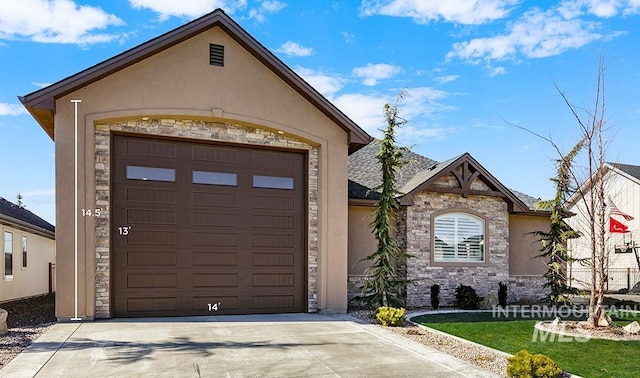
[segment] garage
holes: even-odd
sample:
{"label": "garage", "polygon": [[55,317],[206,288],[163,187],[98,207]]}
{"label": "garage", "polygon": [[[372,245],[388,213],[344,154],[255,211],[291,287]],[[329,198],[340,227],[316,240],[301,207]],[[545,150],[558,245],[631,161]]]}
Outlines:
{"label": "garage", "polygon": [[112,144],[112,210],[111,238],[112,248],[113,308],[115,317],[174,316],[300,312],[306,311],[306,154],[288,150],[280,150],[224,144],[213,144],[115,135]]}

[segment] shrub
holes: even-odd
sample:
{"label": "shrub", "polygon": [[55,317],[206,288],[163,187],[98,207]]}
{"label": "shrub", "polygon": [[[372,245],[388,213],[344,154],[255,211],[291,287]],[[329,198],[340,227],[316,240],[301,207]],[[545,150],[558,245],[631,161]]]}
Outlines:
{"label": "shrub", "polygon": [[471,310],[478,309],[481,299],[477,294],[475,290],[470,286],[460,285],[455,291],[455,295],[456,299],[455,306],[462,309]]}
{"label": "shrub", "polygon": [[439,307],[439,300],[440,286],[437,284],[433,284],[430,289],[430,297],[431,305],[434,310],[437,310]]}
{"label": "shrub", "polygon": [[508,358],[507,375],[509,377],[520,378],[557,378],[562,375],[562,371],[556,362],[547,356],[540,354],[531,355],[528,350],[524,349],[517,352],[513,357]]}
{"label": "shrub", "polygon": [[404,326],[406,319],[405,308],[383,307],[379,307],[376,313],[376,318],[381,325],[386,326]]}
{"label": "shrub", "polygon": [[507,297],[508,293],[507,289],[508,287],[506,283],[499,282],[498,300],[499,306],[503,307],[501,308],[506,308],[507,304]]}

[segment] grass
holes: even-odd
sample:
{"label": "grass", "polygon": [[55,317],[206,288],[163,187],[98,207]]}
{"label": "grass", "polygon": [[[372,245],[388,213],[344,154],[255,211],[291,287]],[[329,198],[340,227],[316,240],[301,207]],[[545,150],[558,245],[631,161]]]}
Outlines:
{"label": "grass", "polygon": [[[555,338],[553,343],[550,335],[543,343],[544,336],[532,341],[535,323],[541,320],[551,320],[525,318],[509,313],[509,317],[494,317],[491,312],[485,313],[457,313],[428,315],[412,318],[414,322],[499,350],[512,354],[522,349],[527,349],[532,353],[542,353],[552,358],[566,371],[586,378],[633,377],[638,377],[640,369],[640,341],[616,341],[593,339],[583,342],[574,341],[570,342],[560,342]],[[615,324],[624,325],[635,319],[615,319]]]}

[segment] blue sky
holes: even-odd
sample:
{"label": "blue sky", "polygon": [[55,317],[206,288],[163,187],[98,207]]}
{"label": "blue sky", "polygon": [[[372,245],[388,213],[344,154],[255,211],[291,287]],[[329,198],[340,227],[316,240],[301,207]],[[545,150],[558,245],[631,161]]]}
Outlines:
{"label": "blue sky", "polygon": [[553,1],[491,0],[292,1],[158,0],[1,0],[0,11],[0,195],[15,202],[17,193],[22,193],[27,208],[54,223],[54,144],[16,99],[80,71],[220,7],[249,32],[373,136],[383,124],[382,110],[384,103],[393,101],[402,89],[408,93],[401,105],[401,114],[410,122],[399,132],[399,143],[410,145],[417,152],[440,162],[468,151],[506,186],[543,199],[553,195],[552,183],[554,150],[546,143],[521,130],[508,125],[507,120],[554,139],[566,151],[579,138],[579,128],[555,87],[559,87],[576,107],[593,110],[599,57],[606,57],[606,116],[609,128],[608,160],[640,165],[640,157],[636,155],[640,134],[640,0],[599,0]]}

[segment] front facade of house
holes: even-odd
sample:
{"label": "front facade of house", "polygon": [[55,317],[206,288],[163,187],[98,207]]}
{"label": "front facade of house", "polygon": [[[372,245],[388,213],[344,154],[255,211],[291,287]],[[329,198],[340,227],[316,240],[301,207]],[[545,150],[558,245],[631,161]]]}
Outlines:
{"label": "front facade of house", "polygon": [[[358,150],[372,150],[370,137],[219,9],[179,28],[48,87],[20,99],[56,144],[57,276],[56,316],[60,319],[298,312],[344,312],[364,270],[357,262],[372,251],[373,238],[367,220],[371,212],[370,184],[350,181],[352,168],[371,172],[369,164],[351,164]],[[482,296],[507,279],[515,296],[528,295],[540,281],[539,270],[528,269],[533,240],[512,231],[511,225],[520,224],[522,231],[531,227],[531,220],[543,219],[497,181],[467,154],[430,170],[423,167],[407,175],[403,210],[398,217],[398,241],[416,257],[408,264],[408,274],[425,282],[409,292],[409,306],[424,306],[426,282],[442,282],[444,306],[455,283],[472,284]],[[476,227],[475,246],[468,250],[432,242],[433,229],[444,235],[451,221]],[[80,146],[75,167],[75,142]],[[74,198],[78,178],[78,203]]]}
{"label": "front facade of house", "polygon": [[[63,319],[75,316],[74,309],[77,300],[79,318],[93,318],[291,312],[345,312],[347,305],[347,153],[368,143],[371,138],[219,9],[175,30],[21,99],[23,103],[56,142],[56,166],[58,275],[56,317]],[[93,211],[78,218],[78,296],[74,295],[74,216],[80,208]],[[74,142],[77,136],[79,146],[79,204],[74,204]],[[78,99],[78,135],[74,136],[74,107]]]}
{"label": "front facade of house", "polygon": [[[468,154],[441,163],[410,153],[407,159],[412,163],[400,173],[397,185],[403,194],[398,198],[402,206],[396,220],[398,245],[414,257],[406,262],[407,279],[414,281],[407,289],[407,306],[412,307],[430,307],[430,286],[437,283],[441,288],[441,306],[453,306],[455,289],[460,284],[472,286],[482,298],[491,293],[497,296],[499,282],[508,284],[510,301],[514,302],[526,297],[537,299],[544,297],[546,292],[543,288],[545,267],[543,261],[534,258],[539,252],[539,242],[528,232],[549,229],[548,213],[532,209],[535,199],[522,195],[518,196],[499,182]],[[350,205],[350,229],[365,231],[372,219],[372,206],[379,175],[369,172],[377,172],[375,158],[378,147],[375,142],[350,156]],[[364,276],[365,266],[358,260],[375,250],[375,241],[371,235],[368,241],[350,241],[350,270],[350,297],[354,297]],[[350,239],[364,238],[350,231]],[[357,244],[365,247],[357,250]]]}
{"label": "front facade of house", "polygon": [[48,293],[53,290],[50,274],[53,274],[49,264],[55,264],[55,227],[26,209],[0,197],[0,237],[2,237],[2,252],[3,256],[0,262],[0,270],[2,274],[0,281],[0,302],[35,296]]}
{"label": "front facade of house", "polygon": [[[609,279],[604,290],[615,291],[623,289],[631,289],[640,279],[640,265],[638,247],[640,247],[640,166],[615,163],[606,163],[603,168],[604,173],[600,176],[605,184],[606,216],[605,223],[608,273]],[[566,220],[570,226],[586,235],[579,238],[569,240],[568,244],[569,250],[575,259],[589,259],[591,255],[590,241],[588,227],[585,197],[589,198],[590,192],[586,186],[584,197],[577,196],[568,209],[576,215]],[[591,289],[591,268],[586,264],[575,262],[569,266],[569,278],[572,285],[582,289]],[[611,232],[610,219],[626,228],[626,232]],[[621,211],[633,217],[633,219],[627,219],[611,211],[612,204]]]}

